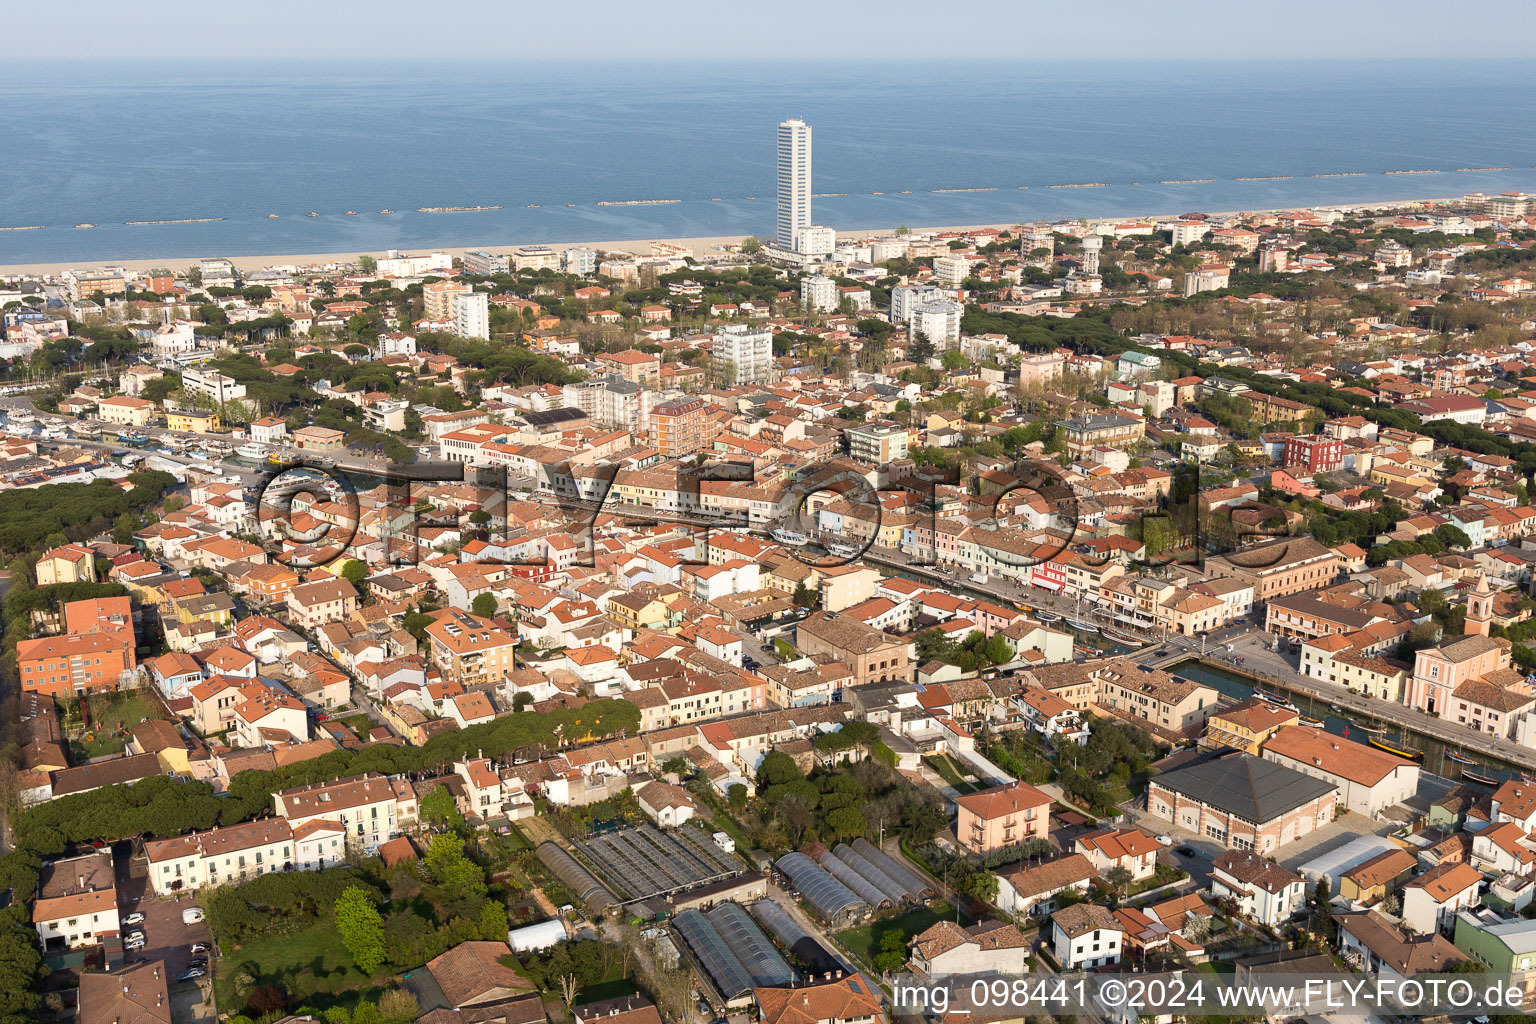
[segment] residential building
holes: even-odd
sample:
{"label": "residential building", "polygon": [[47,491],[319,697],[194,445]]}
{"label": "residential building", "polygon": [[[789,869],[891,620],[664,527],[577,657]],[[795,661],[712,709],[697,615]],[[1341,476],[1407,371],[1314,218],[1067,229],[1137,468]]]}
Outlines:
{"label": "residential building", "polygon": [[1278,929],[1305,908],[1306,882],[1302,876],[1252,851],[1229,849],[1213,861],[1210,886],[1211,894],[1218,899],[1233,899],[1240,913],[1257,921],[1272,929]]}
{"label": "residential building", "polygon": [[1056,959],[1063,970],[1091,969],[1120,962],[1124,935],[1124,926],[1109,909],[1093,903],[1080,903],[1055,912],[1052,916],[1052,948]]}
{"label": "residential building", "polygon": [[1012,846],[1047,837],[1049,831],[1050,797],[1026,783],[1021,781],[959,796],[955,801],[958,811],[956,834],[962,847],[971,852],[985,855]]}
{"label": "residential building", "polygon": [[777,129],[777,219],[775,241],[779,248],[788,251],[795,251],[798,233],[812,224],[812,128],[801,119],[793,118],[780,123]]}

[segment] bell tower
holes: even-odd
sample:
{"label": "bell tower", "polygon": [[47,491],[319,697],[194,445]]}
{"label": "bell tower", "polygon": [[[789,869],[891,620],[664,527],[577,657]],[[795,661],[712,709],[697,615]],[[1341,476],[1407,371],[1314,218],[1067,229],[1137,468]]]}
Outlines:
{"label": "bell tower", "polygon": [[1464,631],[1466,635],[1479,635],[1486,636],[1490,635],[1493,596],[1488,586],[1485,575],[1479,573],[1475,587],[1469,597]]}

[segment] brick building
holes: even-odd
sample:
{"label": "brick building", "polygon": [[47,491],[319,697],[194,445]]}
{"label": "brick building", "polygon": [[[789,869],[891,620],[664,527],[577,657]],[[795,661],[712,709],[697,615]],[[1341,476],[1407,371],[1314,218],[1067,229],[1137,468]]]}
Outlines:
{"label": "brick building", "polygon": [[1267,854],[1332,822],[1339,793],[1336,785],[1240,752],[1179,768],[1152,779],[1148,788],[1147,805],[1149,812],[1186,830],[1217,841],[1230,848]]}

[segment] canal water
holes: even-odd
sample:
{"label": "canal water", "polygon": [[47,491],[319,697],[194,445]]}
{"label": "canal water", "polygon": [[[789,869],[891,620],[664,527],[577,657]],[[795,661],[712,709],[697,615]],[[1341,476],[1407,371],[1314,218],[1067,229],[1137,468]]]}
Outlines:
{"label": "canal water", "polygon": [[[1286,692],[1279,694],[1293,701],[1303,716],[1323,720],[1324,731],[1365,745],[1374,737],[1399,748],[1423,751],[1421,765],[1425,771],[1453,781],[1486,786],[1463,774],[1470,773],[1500,782],[1522,777],[1521,768],[1482,753],[1463,749],[1410,729],[1405,731],[1394,723],[1371,720],[1368,716],[1349,711],[1339,712],[1328,702],[1297,692]],[[1274,686],[1261,683],[1240,673],[1232,672],[1192,659],[1166,667],[1166,671],[1209,686],[1236,700],[1245,700],[1252,696],[1257,684],[1273,690]],[[1470,760],[1473,764],[1462,764],[1447,756],[1448,752]],[[1386,730],[1378,733],[1370,732],[1368,728]]]}

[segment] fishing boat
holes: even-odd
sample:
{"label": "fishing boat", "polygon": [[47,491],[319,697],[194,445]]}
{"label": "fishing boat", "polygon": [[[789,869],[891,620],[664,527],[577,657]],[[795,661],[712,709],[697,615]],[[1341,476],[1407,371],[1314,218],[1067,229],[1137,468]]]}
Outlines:
{"label": "fishing boat", "polygon": [[1411,760],[1423,760],[1423,752],[1402,747],[1373,736],[1368,741],[1369,745],[1392,754]]}
{"label": "fishing boat", "polygon": [[1275,707],[1290,711],[1296,712],[1299,710],[1294,703],[1287,699],[1276,694],[1273,694],[1256,687],[1253,692],[1253,696]]}
{"label": "fishing boat", "polygon": [[808,539],[805,535],[793,530],[781,527],[771,531],[771,535],[776,542],[789,546],[800,547],[808,543]]}
{"label": "fishing boat", "polygon": [[249,443],[238,446],[234,451],[234,454],[242,458],[254,460],[263,460],[267,455],[267,450],[264,446],[253,443]]}
{"label": "fishing boat", "polygon": [[1324,721],[1316,718],[1304,715],[1300,715],[1297,721],[1302,725],[1314,728],[1321,728],[1325,725]]}
{"label": "fishing boat", "polygon": [[279,215],[274,213],[270,213],[266,215],[267,219],[279,219]]}
{"label": "fishing boat", "polygon": [[1466,770],[1461,771],[1461,778],[1464,780],[1493,788],[1497,788],[1499,784],[1498,780],[1482,774]]}
{"label": "fishing boat", "polygon": [[389,215],[394,213],[393,209],[389,209],[380,209],[378,212],[383,215]]}
{"label": "fishing boat", "polygon": [[306,217],[314,218],[319,216],[318,212],[311,211],[306,213]]}
{"label": "fishing boat", "polygon": [[1332,711],[1336,713],[1343,714],[1346,710],[1338,704],[1330,704],[1329,706]]}
{"label": "fishing boat", "polygon": [[1446,759],[1459,764],[1468,765],[1475,765],[1476,763],[1473,759],[1469,758],[1447,749],[1444,755]]}
{"label": "fishing boat", "polygon": [[861,549],[858,546],[844,542],[832,541],[826,545],[828,551],[833,555],[841,557],[854,557],[860,554]]}
{"label": "fishing boat", "polygon": [[345,216],[357,216],[356,211],[347,210],[343,212]]}
{"label": "fishing boat", "polygon": [[1098,630],[1093,625],[1084,621],[1076,619],[1066,618],[1065,621],[1071,627],[1084,632],[1095,632]]}
{"label": "fishing boat", "polygon": [[1059,621],[1061,617],[1060,615],[1041,609],[1034,611],[1034,615],[1039,621],[1048,623],[1051,622]]}
{"label": "fishing boat", "polygon": [[276,452],[271,452],[266,457],[268,462],[273,465],[283,465],[283,458]]}
{"label": "fishing boat", "polygon": [[1144,642],[1130,635],[1107,629],[1101,631],[1103,636],[1107,639],[1119,644],[1135,647],[1143,646]]}

